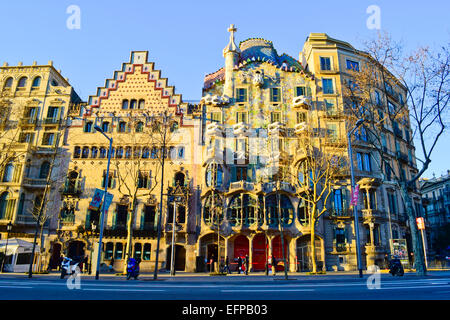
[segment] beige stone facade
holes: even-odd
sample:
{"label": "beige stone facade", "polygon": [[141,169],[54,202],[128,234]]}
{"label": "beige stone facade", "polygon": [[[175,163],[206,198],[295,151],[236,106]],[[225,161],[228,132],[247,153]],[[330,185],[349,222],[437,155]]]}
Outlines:
{"label": "beige stone facade", "polygon": [[[176,206],[175,269],[189,272],[211,270],[210,263],[229,259],[232,269],[236,269],[235,258],[248,256],[251,271],[264,271],[273,256],[278,261],[285,259],[289,271],[311,271],[311,229],[309,224],[308,207],[300,197],[307,191],[300,186],[299,179],[305,179],[300,142],[303,132],[325,132],[327,137],[322,150],[348,158],[347,133],[351,125],[345,115],[344,85],[353,74],[348,70],[358,68],[369,57],[346,43],[329,37],[325,34],[310,34],[298,59],[278,53],[271,41],[258,38],[248,39],[237,45],[235,38],[236,28],[231,25],[229,42],[223,51],[224,67],[206,76],[199,104],[187,104],[149,60],[147,51],[132,51],[129,59],[84,104],[71,106],[64,144],[68,164],[65,180],[61,183],[57,225],[49,229],[52,234],[48,249],[50,267],[56,267],[59,254],[86,255],[91,262],[93,245],[98,239],[100,211],[89,206],[96,189],[104,189],[109,145],[109,140],[96,129],[96,125],[113,141],[108,190],[114,197],[105,217],[102,260],[107,266],[113,259],[115,271],[122,271],[127,255],[141,258],[141,271],[153,271],[158,254],[158,269],[170,269],[171,255],[174,193],[185,197]],[[382,266],[390,249],[390,239],[408,239],[408,229],[399,191],[388,175],[379,166],[378,156],[365,139],[356,139],[354,147],[355,176],[361,190],[358,205],[360,235],[364,266],[375,264]],[[316,257],[320,270],[353,270],[357,268],[355,231],[350,202],[350,173],[344,168],[345,173],[333,181],[333,190],[326,204],[327,212],[319,221],[315,230]],[[406,137],[411,134],[408,122],[399,127],[387,122],[381,134],[386,159],[402,158],[402,166],[394,169],[409,175],[416,171],[414,147]],[[386,95],[380,90],[380,109],[402,103],[406,92],[398,85]],[[167,130],[163,180],[162,169],[163,129]],[[157,253],[158,216],[161,216],[161,242]],[[0,79],[4,92],[6,76]],[[8,209],[11,217],[18,209]],[[166,118],[170,125],[160,124]],[[281,262],[276,270],[284,269]]]}

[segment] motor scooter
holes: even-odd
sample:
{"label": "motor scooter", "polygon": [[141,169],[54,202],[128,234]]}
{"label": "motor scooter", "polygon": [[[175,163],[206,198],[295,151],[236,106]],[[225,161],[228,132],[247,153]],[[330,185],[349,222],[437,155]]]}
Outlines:
{"label": "motor scooter", "polygon": [[130,258],[127,265],[127,280],[130,280],[132,276],[135,280],[137,280],[139,273],[139,265],[135,258]]}
{"label": "motor scooter", "polygon": [[76,260],[77,259],[72,259],[68,257],[64,257],[62,262],[61,265],[61,274],[60,278],[63,279],[67,274],[72,275],[75,273],[76,269],[78,266],[80,261]]}
{"label": "motor scooter", "polygon": [[393,274],[391,275],[394,276],[403,276],[404,274],[404,269],[401,262],[398,258],[395,258],[391,260],[389,266],[389,273]]}

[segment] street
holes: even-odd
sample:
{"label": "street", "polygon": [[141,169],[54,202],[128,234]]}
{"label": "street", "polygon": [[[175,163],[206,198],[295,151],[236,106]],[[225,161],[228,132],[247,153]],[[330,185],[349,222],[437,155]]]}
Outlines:
{"label": "street", "polygon": [[[144,275],[138,280],[125,280],[123,276],[106,277],[96,280],[89,276],[80,276],[78,289],[75,282],[59,279],[57,275],[43,276],[35,275],[31,280],[24,275],[0,275],[0,300],[158,300],[399,300],[450,300],[450,272],[431,272],[425,277],[418,277],[411,273],[401,277],[393,277],[388,274],[380,274],[379,288],[369,289],[367,285],[368,274],[361,280],[356,274],[344,275],[326,275],[316,276],[292,275],[287,282],[282,276],[271,277],[261,276],[229,276],[225,277],[209,276],[182,276],[171,278],[167,275],[161,276],[154,282],[151,275]],[[372,286],[376,286],[376,282],[372,282]]]}

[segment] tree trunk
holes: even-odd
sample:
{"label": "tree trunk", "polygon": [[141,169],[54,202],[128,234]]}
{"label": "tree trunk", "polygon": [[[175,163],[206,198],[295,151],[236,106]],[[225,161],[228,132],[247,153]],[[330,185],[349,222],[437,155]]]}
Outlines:
{"label": "tree trunk", "polygon": [[127,234],[126,251],[123,268],[123,273],[125,274],[127,273],[127,269],[128,259],[131,258],[132,250],[132,244],[133,230],[132,228],[136,206],[135,200],[133,198],[132,208],[130,212],[129,216],[127,220]]}
{"label": "tree trunk", "polygon": [[424,261],[424,250],[417,226],[412,203],[411,198],[407,191],[407,187],[406,182],[400,183],[402,195],[405,204],[407,216],[409,222],[412,240],[413,249],[414,257],[414,267],[416,270],[416,274],[422,276],[426,276],[426,267]]}
{"label": "tree trunk", "polygon": [[315,216],[316,212],[316,206],[314,203],[311,213],[310,218],[311,216],[310,223],[310,236],[311,236],[310,240],[311,252],[312,272],[315,273],[317,272],[316,252],[315,243],[315,225],[316,220]]}

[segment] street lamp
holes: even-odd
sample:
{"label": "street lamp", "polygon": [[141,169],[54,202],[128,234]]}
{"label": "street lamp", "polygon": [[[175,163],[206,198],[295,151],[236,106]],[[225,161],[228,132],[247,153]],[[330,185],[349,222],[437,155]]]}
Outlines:
{"label": "street lamp", "polygon": [[1,273],[3,273],[5,261],[7,258],[7,251],[9,236],[9,234],[12,228],[12,224],[10,220],[6,226],[7,231],[7,235],[5,248],[5,252],[2,263],[1,269]]}
{"label": "street lamp", "polygon": [[171,270],[170,272],[171,276],[175,276],[175,240],[176,224],[175,226],[176,220],[176,211],[177,203],[179,203],[183,202],[184,198],[182,194],[174,194],[173,197],[173,204],[174,208],[173,209],[172,230],[172,236],[171,257]]}
{"label": "street lamp", "polygon": [[99,239],[98,244],[98,252],[97,261],[96,274],[95,279],[98,280],[99,278],[100,262],[101,258],[102,246],[102,241],[104,225],[104,218],[106,213],[105,210],[105,206],[107,191],[109,180],[109,171],[112,151],[112,147],[113,139],[107,136],[102,129],[97,125],[95,125],[94,128],[97,131],[103,134],[109,141],[109,145],[108,158],[106,175],[105,180],[105,186],[103,199],[102,204],[102,206],[100,222]]}
{"label": "street lamp", "polygon": [[[359,222],[357,209],[357,205],[355,203],[353,206],[354,221],[356,238],[357,258],[358,267],[359,273],[359,277],[362,278],[363,276],[362,269],[361,252],[359,234]],[[351,137],[354,131],[360,126],[361,126],[365,119],[359,119],[356,123],[354,128],[351,129],[348,133],[349,154],[349,158],[351,174],[351,180],[352,190],[354,193],[355,187],[355,181],[354,174],[353,161],[351,141]]]}
{"label": "street lamp", "polygon": [[[94,220],[93,222],[92,220],[91,225],[91,229],[90,234],[92,239],[92,243],[93,243],[93,239],[97,229],[97,225]],[[89,274],[92,274],[92,247],[90,251],[89,268]]]}

